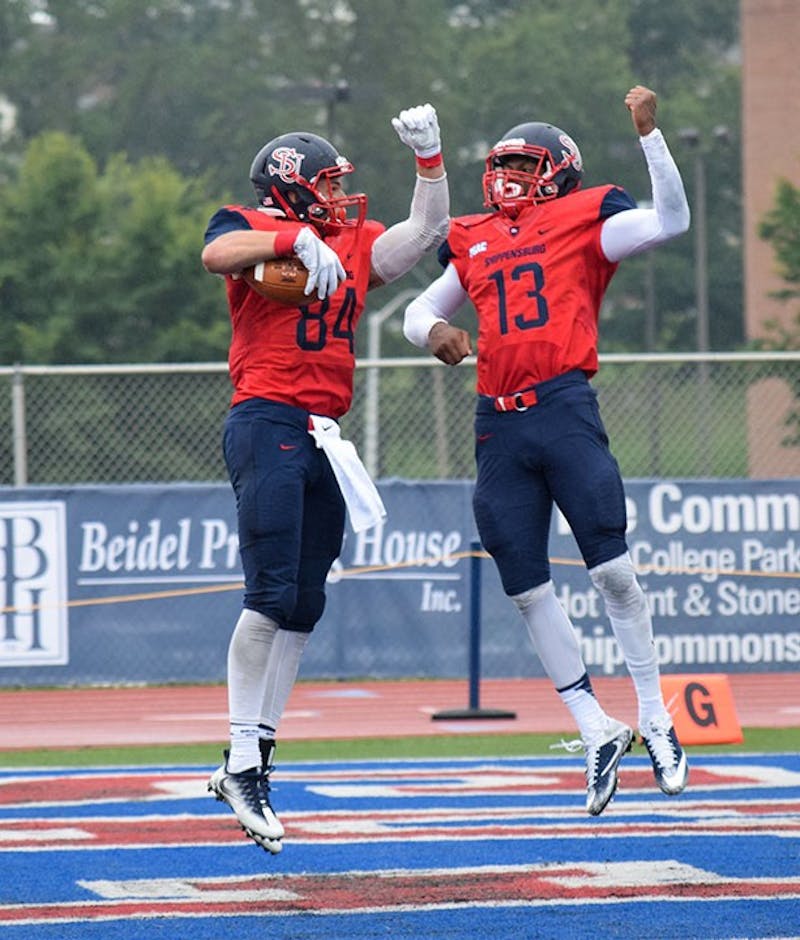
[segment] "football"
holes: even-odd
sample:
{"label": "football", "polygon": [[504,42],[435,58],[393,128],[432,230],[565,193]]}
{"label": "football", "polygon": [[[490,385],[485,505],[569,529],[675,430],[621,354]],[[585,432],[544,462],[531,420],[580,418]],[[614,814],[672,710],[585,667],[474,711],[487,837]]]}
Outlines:
{"label": "football", "polygon": [[315,299],[314,295],[308,296],[304,294],[308,276],[308,270],[295,255],[291,255],[262,262],[243,270],[242,277],[251,288],[264,297],[283,304],[294,306],[310,303]]}

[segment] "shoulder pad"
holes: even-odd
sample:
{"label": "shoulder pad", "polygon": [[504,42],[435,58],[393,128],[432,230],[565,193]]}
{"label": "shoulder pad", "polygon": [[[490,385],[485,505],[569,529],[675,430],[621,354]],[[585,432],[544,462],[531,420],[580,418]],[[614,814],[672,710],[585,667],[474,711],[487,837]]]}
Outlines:
{"label": "shoulder pad", "polygon": [[450,225],[466,229],[470,229],[485,223],[494,218],[495,213],[480,213],[453,218]]}

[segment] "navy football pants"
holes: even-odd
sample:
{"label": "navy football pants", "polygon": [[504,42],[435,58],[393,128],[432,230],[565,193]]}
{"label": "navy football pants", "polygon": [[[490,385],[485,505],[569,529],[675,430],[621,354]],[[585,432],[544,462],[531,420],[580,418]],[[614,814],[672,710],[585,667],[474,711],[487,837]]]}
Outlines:
{"label": "navy football pants", "polygon": [[536,385],[538,402],[524,411],[497,412],[492,398],[480,397],[475,416],[477,479],[473,502],[475,518],[482,544],[496,562],[505,592],[512,597],[551,579],[548,546],[553,503],[557,505],[569,523],[588,569],[626,553],[626,514],[624,492],[618,464],[610,452],[595,393],[583,372],[573,371]]}
{"label": "navy football pants", "polygon": [[331,566],[341,551],[345,521],[345,504],[328,459],[308,432],[308,411],[264,399],[249,399],[231,408],[224,425],[223,452],[236,499],[240,548],[245,581],[244,607],[265,614],[282,628],[309,633],[322,615],[325,603],[325,581]]}

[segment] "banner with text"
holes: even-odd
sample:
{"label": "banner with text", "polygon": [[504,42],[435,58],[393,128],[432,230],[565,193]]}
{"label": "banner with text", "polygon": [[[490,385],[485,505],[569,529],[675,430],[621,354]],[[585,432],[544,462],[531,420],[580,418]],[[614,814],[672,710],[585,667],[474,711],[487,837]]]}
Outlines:
{"label": "banner with text", "polygon": [[[2,600],[0,631],[0,686],[224,681],[228,641],[242,602],[242,580],[233,497],[227,484],[0,489],[0,561]],[[664,672],[789,671],[800,663],[800,483],[796,480],[628,481],[628,543],[654,616],[657,649]],[[300,677],[466,677],[469,665],[471,545],[477,537],[471,510],[471,481],[386,481],[378,485],[389,515],[383,525],[359,534],[348,529],[341,554],[329,575],[327,608],[309,643]],[[551,532],[552,572],[559,598],[575,624],[587,665],[594,674],[624,674],[622,657],[567,525],[556,513]],[[514,605],[503,594],[492,560],[481,561],[480,672],[493,678],[544,675]]]}

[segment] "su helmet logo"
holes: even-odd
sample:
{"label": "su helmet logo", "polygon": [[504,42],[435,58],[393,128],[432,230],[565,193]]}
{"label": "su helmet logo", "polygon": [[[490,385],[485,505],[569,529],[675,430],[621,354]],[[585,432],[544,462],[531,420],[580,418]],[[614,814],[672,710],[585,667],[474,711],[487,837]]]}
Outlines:
{"label": "su helmet logo", "polygon": [[[327,140],[309,132],[301,131],[281,135],[264,145],[253,160],[250,175],[260,206],[277,209],[292,221],[311,222],[326,234],[335,234],[345,227],[357,227],[364,222],[366,211],[366,196],[362,193],[348,195],[336,183],[339,178],[352,172],[354,168]],[[353,217],[347,214],[352,207]]]}
{"label": "su helmet logo", "polygon": [[305,154],[299,153],[294,147],[278,147],[272,152],[272,157],[278,161],[278,165],[268,162],[267,167],[270,176],[277,176],[285,183],[294,183],[300,175],[301,167]]}
{"label": "su helmet logo", "polygon": [[567,159],[571,156],[573,165],[577,171],[582,172],[583,168],[583,163],[581,154],[577,145],[574,141],[568,134],[561,132],[558,138],[563,147],[561,154],[563,159]]}

